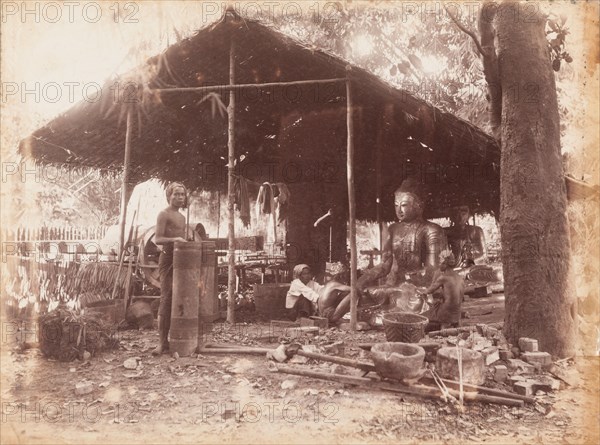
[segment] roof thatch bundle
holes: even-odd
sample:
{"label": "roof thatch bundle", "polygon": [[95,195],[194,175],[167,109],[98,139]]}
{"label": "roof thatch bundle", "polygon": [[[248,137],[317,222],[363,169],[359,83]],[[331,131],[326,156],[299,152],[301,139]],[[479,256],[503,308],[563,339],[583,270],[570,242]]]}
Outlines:
{"label": "roof thatch bundle", "polygon": [[[445,216],[448,207],[464,200],[473,210],[497,213],[499,206],[499,147],[493,138],[470,123],[434,107],[409,92],[395,88],[368,72],[320,50],[306,46],[262,24],[227,14],[222,20],[171,46],[163,53],[152,58],[142,67],[105,86],[100,100],[77,105],[38,130],[20,143],[20,152],[40,162],[115,171],[122,169],[125,137],[125,115],[129,109],[134,112],[131,162],[133,182],[156,177],[164,181],[181,180],[193,189],[226,190],[227,128],[227,94],[166,91],[171,88],[228,84],[230,41],[236,41],[236,83],[245,84],[343,78],[349,73],[354,87],[355,163],[357,219],[376,219],[377,175],[379,169],[384,221],[394,219],[391,195],[406,176],[417,176],[429,194],[426,217]],[[346,200],[346,164],[345,83],[259,88],[238,92],[236,103],[236,149],[237,173],[259,183],[263,181],[319,185],[313,193],[333,193],[340,204]]]}

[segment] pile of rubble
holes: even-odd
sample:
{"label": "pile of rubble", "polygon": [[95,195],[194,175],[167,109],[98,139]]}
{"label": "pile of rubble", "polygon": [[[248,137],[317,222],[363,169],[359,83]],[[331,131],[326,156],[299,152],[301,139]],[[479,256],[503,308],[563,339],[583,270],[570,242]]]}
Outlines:
{"label": "pile of rubble", "polygon": [[[237,344],[207,343],[199,350],[200,354],[242,354],[267,355],[271,371],[331,381],[378,390],[390,391],[433,399],[476,401],[513,406],[530,404],[542,410],[545,397],[565,385],[574,386],[579,384],[575,369],[569,370],[566,361],[553,362],[550,354],[538,350],[538,343],[536,339],[521,338],[518,346],[511,346],[501,333],[501,326],[479,325],[432,332],[424,339],[409,346],[421,357],[417,361],[408,355],[384,353],[378,362],[375,351],[383,342],[350,344],[337,340],[330,344],[327,326],[322,326],[323,320],[314,317],[297,323],[278,321],[272,323],[268,338],[280,342],[277,348],[247,347]],[[395,376],[381,364],[381,359],[393,361],[403,366],[412,360],[415,364],[405,378]],[[384,346],[397,344],[384,342]],[[361,351],[357,358],[355,350]]]}
{"label": "pile of rubble", "polygon": [[[427,344],[434,343],[441,347],[451,345],[467,348],[481,353],[486,369],[485,376],[490,385],[508,387],[517,394],[528,396],[544,395],[547,393],[561,389],[565,386],[576,387],[579,383],[579,376],[575,369],[569,369],[565,360],[554,362],[549,352],[539,351],[538,340],[530,338],[520,338],[517,346],[510,345],[504,337],[500,329],[485,325],[478,325],[473,327],[452,329],[430,333],[430,338],[422,341]],[[462,330],[468,332],[456,332]]]}

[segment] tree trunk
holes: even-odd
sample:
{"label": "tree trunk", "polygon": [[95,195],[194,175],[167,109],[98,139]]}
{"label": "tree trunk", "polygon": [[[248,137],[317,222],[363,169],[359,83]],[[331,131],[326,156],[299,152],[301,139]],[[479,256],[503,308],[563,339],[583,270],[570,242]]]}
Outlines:
{"label": "tree trunk", "polygon": [[501,201],[500,224],[506,300],[505,335],[515,345],[520,337],[530,337],[538,339],[541,350],[560,357],[572,355],[575,351],[576,323],[575,297],[570,278],[570,247],[566,209],[566,191],[561,160],[559,118],[554,75],[550,62],[548,46],[544,32],[545,19],[529,4],[507,2],[500,4],[492,22],[495,32],[502,96],[501,155]]}

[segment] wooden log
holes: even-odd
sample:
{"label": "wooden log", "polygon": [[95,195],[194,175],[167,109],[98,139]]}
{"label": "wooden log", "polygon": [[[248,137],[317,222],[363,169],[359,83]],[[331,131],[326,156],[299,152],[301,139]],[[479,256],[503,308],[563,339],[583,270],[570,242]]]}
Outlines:
{"label": "wooden log", "polygon": [[316,353],[300,350],[298,350],[296,354],[302,356],[313,359],[325,361],[338,364],[355,368],[368,372],[376,372],[376,368],[373,364],[362,362],[346,358]]}
{"label": "wooden log", "polygon": [[264,355],[269,352],[274,350],[270,348],[261,348],[239,347],[235,348],[235,347],[222,348],[206,347],[208,345],[204,345],[204,347],[198,349],[199,354],[241,354],[260,355]]}
{"label": "wooden log", "polygon": [[[356,368],[368,372],[376,372],[375,366],[372,364],[358,361],[346,358],[317,353],[306,351],[300,349],[294,354],[317,360],[320,360]],[[274,350],[275,349],[261,348],[255,348],[237,347],[234,345],[215,343],[208,343],[203,345],[204,349],[217,350],[221,350],[233,353],[237,351],[244,351],[238,353],[253,353],[252,351],[263,353]]]}
{"label": "wooden log", "polygon": [[357,273],[356,223],[354,177],[354,140],[353,101],[351,83],[349,76],[346,82],[346,102],[347,113],[346,117],[347,129],[347,176],[348,192],[349,214],[349,230],[351,258],[350,259],[350,284],[351,288],[350,295],[350,327],[352,331],[357,331],[357,318],[358,296],[356,289]]}
{"label": "wooden log", "polygon": [[227,90],[231,92],[251,89],[293,86],[326,84],[339,83],[346,81],[346,78],[333,78],[331,79],[305,80],[296,81],[280,82],[254,83],[250,84],[235,84],[210,86],[196,87],[182,87],[168,88],[160,89],[158,88],[152,89],[161,93],[192,92],[202,92],[206,93],[210,92]]}
{"label": "wooden log", "polygon": [[[417,385],[409,387],[398,384],[396,385],[363,377],[349,376],[319,372],[295,367],[279,365],[274,365],[274,369],[278,372],[338,382],[339,383],[355,385],[372,389],[376,389],[439,400],[442,396],[439,388],[421,385]],[[523,406],[523,401],[519,400],[486,395],[469,392],[464,392],[464,400],[469,401],[480,402],[512,406]],[[458,392],[449,388],[449,393],[454,397],[458,396]]]}
{"label": "wooden log", "polygon": [[[227,108],[228,118],[228,202],[227,206],[228,212],[228,291],[227,322],[232,324],[235,323],[235,300],[236,294],[235,251],[234,201],[235,197],[234,190],[234,176],[235,150],[235,92],[232,88],[229,93],[229,103]],[[233,34],[230,41],[229,62],[229,82],[230,86],[235,84],[235,42]]]}

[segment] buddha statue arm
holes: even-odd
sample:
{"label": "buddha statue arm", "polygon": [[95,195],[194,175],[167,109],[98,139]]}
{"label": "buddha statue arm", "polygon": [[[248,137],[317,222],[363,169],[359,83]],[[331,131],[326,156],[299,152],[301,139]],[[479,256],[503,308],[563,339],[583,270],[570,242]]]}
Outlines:
{"label": "buddha statue arm", "polygon": [[357,287],[360,292],[364,291],[366,287],[367,287],[380,278],[390,273],[393,262],[393,248],[392,239],[393,229],[390,227],[386,241],[385,241],[382,253],[382,262],[376,266],[363,272],[362,276],[357,281]]}
{"label": "buddha statue arm", "polygon": [[425,231],[424,237],[425,243],[425,254],[423,260],[425,268],[432,268],[438,266],[439,262],[439,255],[442,250],[448,249],[446,235],[443,229],[439,225],[432,223],[428,223],[424,229]]}

